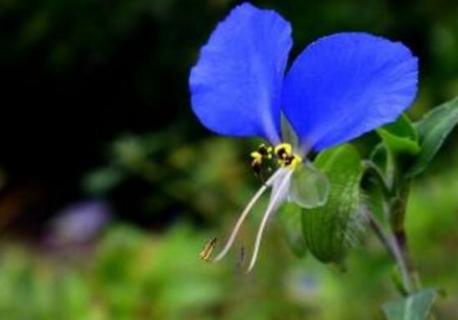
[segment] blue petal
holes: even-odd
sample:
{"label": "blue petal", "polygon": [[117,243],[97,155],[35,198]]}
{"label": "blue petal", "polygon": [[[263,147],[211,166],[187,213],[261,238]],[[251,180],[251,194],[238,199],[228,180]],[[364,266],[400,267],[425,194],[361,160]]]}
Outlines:
{"label": "blue petal", "polygon": [[223,135],[240,136],[261,136],[274,143],[279,142],[281,88],[288,56],[292,44],[290,24],[272,10],[261,10],[249,4],[244,4],[235,8],[225,20],[219,24],[212,34],[206,46],[202,48],[198,64],[191,70],[190,83],[193,111],[204,125],[209,129]]}
{"label": "blue petal", "polygon": [[364,33],[340,33],[322,38],[308,46],[299,56],[288,73],[284,83],[283,100],[284,112],[299,136],[304,147],[320,150],[348,141],[382,125],[394,121],[413,101],[417,92],[418,70],[418,61],[403,44]]}

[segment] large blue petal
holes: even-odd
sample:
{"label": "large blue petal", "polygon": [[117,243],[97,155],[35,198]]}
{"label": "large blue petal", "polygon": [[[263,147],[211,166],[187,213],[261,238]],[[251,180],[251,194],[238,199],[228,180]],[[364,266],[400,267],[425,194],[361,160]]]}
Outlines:
{"label": "large blue petal", "polygon": [[417,92],[418,70],[417,60],[403,44],[364,33],[340,33],[322,38],[308,46],[299,56],[289,71],[285,80],[283,94],[283,104],[284,112],[299,136],[304,147],[312,148],[318,151],[348,141],[384,124],[394,121],[413,101]]}
{"label": "large blue petal", "polygon": [[290,24],[273,11],[259,9],[249,4],[244,4],[235,8],[225,20],[219,24],[212,34],[207,44],[202,48],[199,60],[191,72],[190,81],[193,111],[206,127],[220,134],[235,136],[261,136],[276,144],[279,139],[281,88],[288,56],[292,44]]}

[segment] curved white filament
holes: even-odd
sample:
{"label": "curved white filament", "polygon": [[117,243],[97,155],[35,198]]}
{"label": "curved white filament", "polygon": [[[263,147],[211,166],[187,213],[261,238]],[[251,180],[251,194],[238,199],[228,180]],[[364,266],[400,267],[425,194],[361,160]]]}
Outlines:
{"label": "curved white filament", "polygon": [[247,272],[250,272],[256,263],[257,257],[261,242],[263,233],[269,219],[272,213],[278,208],[279,204],[283,201],[290,183],[290,178],[293,171],[289,170],[279,184],[278,188],[276,193],[272,195],[272,197],[266,210],[261,223],[258,230],[253,251],[252,256]]}
{"label": "curved white filament", "polygon": [[240,216],[235,226],[232,231],[230,236],[223,249],[215,258],[213,261],[218,261],[222,259],[227,253],[231,247],[236,237],[241,226],[251,210],[256,203],[262,195],[273,183],[277,178],[281,172],[281,170],[277,170],[267,181],[256,193],[249,202]]}

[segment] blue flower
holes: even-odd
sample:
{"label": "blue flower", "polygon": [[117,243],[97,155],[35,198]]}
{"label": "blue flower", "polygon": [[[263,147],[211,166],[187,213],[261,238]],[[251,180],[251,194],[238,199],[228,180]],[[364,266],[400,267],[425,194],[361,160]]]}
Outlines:
{"label": "blue flower", "polygon": [[[225,247],[215,260],[219,260],[230,248],[245,217],[265,190],[272,186],[271,199],[258,231],[253,256],[248,269],[254,265],[265,225],[270,216],[288,197],[292,172],[305,161],[301,159],[311,150],[320,151],[351,140],[382,125],[392,122],[413,102],[417,91],[418,71],[418,61],[404,44],[361,32],[339,33],[323,37],[308,46],[296,59],[286,73],[288,57],[292,44],[290,24],[274,11],[259,9],[246,3],[234,8],[227,18],[218,25],[201,51],[199,60],[192,69],[189,80],[191,95],[192,109],[204,126],[218,134],[243,137],[256,136],[264,138],[276,148],[274,155],[278,157],[280,167],[267,181],[256,194],[243,212]],[[298,138],[298,142],[286,141],[281,132],[281,115],[286,117]]]}

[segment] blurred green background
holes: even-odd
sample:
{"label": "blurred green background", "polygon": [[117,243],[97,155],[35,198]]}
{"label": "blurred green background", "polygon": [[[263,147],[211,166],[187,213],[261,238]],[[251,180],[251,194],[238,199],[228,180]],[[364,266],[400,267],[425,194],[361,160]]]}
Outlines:
{"label": "blurred green background", "polygon": [[[220,138],[205,130],[191,114],[187,84],[189,70],[214,26],[238,2],[227,0],[51,0],[34,1],[0,0],[0,65],[3,79],[0,135],[0,319],[336,319],[376,319],[380,317],[379,304],[397,295],[390,279],[393,269],[392,262],[371,234],[351,253],[345,269],[320,264],[310,255],[299,259],[292,254],[279,223],[270,224],[255,272],[246,276],[237,266],[239,247],[252,245],[259,212],[250,218],[243,231],[234,254],[219,264],[205,264],[197,257],[203,245],[212,236],[226,237],[241,208],[259,183],[249,170],[247,155],[256,141]],[[283,0],[279,1],[252,1],[256,5],[275,9],[292,22],[295,42],[293,55],[297,55],[306,44],[320,36],[339,31],[367,31],[402,41],[420,57],[420,94],[410,114],[415,120],[432,107],[458,94],[458,2],[442,0],[375,1],[337,0],[309,1]],[[455,130],[428,171],[415,183],[408,209],[408,230],[413,257],[426,287],[440,287],[446,292],[437,305],[438,319],[456,319],[458,305],[458,134]]]}

